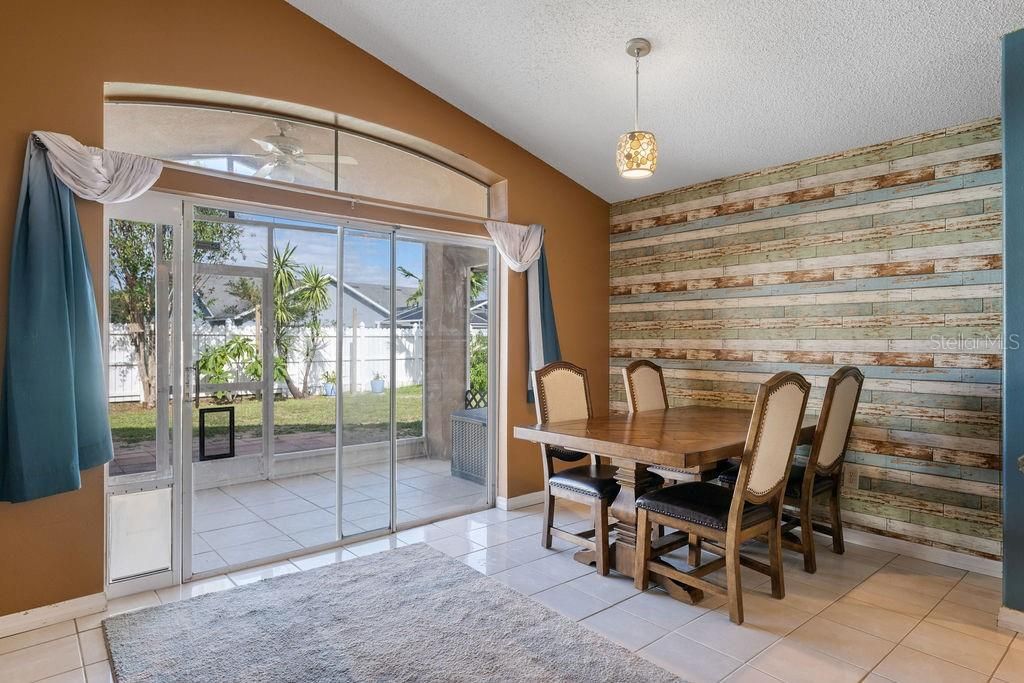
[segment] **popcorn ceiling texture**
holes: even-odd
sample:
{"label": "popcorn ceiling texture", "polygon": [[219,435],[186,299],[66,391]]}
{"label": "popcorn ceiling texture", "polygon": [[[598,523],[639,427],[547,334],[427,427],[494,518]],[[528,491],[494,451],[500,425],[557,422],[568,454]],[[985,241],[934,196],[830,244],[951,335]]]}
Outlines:
{"label": "popcorn ceiling texture", "polygon": [[[539,0],[475,3],[458,0],[433,0],[427,3],[398,0],[290,0],[291,4],[515,142],[607,200],[617,201],[999,114],[1000,35],[1024,26],[1024,3],[1014,0],[905,0],[835,3],[801,0],[774,3],[695,0],[686,2],[593,0],[566,2]],[[614,158],[618,136],[633,127],[633,62],[625,53],[626,40],[640,35],[651,39],[654,52],[640,61],[640,127],[655,133],[659,144],[658,172],[648,180],[630,181],[618,178]]]}
{"label": "popcorn ceiling texture", "polygon": [[828,376],[843,364],[858,365],[867,377],[845,466],[842,505],[846,524],[863,530],[991,558],[1002,553],[1001,496],[1002,170],[999,119],[987,120],[684,188],[611,207],[610,268],[610,397],[612,409],[626,409],[621,367],[635,358],[652,358],[664,367],[671,404],[752,405],[758,384],[780,370],[800,371],[814,384],[807,410],[818,412]]}

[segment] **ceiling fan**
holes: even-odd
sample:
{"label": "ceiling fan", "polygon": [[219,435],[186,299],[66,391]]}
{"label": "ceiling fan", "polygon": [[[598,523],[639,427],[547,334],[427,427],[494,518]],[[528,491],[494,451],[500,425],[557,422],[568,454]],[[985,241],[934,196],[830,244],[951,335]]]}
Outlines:
{"label": "ceiling fan", "polygon": [[[322,182],[333,184],[335,176],[332,172],[314,164],[332,164],[335,159],[335,154],[305,154],[301,140],[288,134],[295,125],[289,121],[274,119],[278,133],[249,139],[261,148],[262,153],[196,153],[189,155],[195,158],[206,157],[263,160],[263,164],[253,176],[294,183],[296,171],[310,175]],[[357,165],[358,161],[354,157],[338,155],[337,162],[344,165]]]}

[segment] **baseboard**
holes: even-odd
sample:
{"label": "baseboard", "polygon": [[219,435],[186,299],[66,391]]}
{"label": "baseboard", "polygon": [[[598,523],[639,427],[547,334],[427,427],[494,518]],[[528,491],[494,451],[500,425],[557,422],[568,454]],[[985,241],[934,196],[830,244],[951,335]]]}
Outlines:
{"label": "baseboard", "polygon": [[19,612],[0,616],[0,638],[54,624],[95,613],[104,611],[107,606],[107,598],[102,592]]}
{"label": "baseboard", "polygon": [[998,615],[997,626],[1019,632],[1024,632],[1024,612],[1006,607],[1001,605]]}
{"label": "baseboard", "polygon": [[514,510],[542,503],[544,502],[544,496],[545,492],[542,490],[511,498],[506,498],[499,496],[496,499],[496,505],[499,509],[506,510]]}
{"label": "baseboard", "polygon": [[873,548],[888,551],[915,558],[986,575],[996,577],[1002,577],[1002,563],[998,561],[916,543],[902,539],[898,539],[844,527],[844,539],[848,542]]}

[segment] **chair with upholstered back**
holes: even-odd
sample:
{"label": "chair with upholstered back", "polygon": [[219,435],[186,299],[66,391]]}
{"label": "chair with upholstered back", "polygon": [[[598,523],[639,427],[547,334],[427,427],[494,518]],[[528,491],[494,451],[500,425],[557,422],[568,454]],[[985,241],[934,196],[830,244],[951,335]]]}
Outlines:
{"label": "chair with upholstered back", "polygon": [[[816,572],[816,562],[813,531],[817,530],[832,537],[834,553],[845,553],[840,506],[840,496],[844,458],[865,377],[860,370],[851,366],[843,366],[830,377],[824,397],[813,441],[806,465],[793,465],[784,500],[786,505],[798,508],[799,514],[791,516],[784,512],[787,521],[783,526],[783,542],[786,547],[803,553],[806,572]],[[814,500],[828,496],[830,525],[814,523],[811,516]],[[798,538],[792,532],[799,525],[802,535]]]}
{"label": "chair with upholstered back", "polygon": [[[628,409],[631,413],[655,410],[666,410],[669,406],[667,391],[662,367],[648,360],[637,360],[622,369],[623,380],[626,391]],[[673,482],[706,481],[716,478],[725,466],[723,462],[689,468],[678,468],[666,466],[649,466],[647,470]]]}
{"label": "chair with upholstered back", "polygon": [[[593,551],[596,557],[597,572],[607,575],[609,567],[608,509],[621,487],[615,480],[616,467],[601,464],[599,458],[593,454],[579,453],[541,444],[546,485],[542,542],[544,548],[551,548],[552,535]],[[569,362],[559,361],[547,365],[533,373],[538,423],[546,423],[588,419],[592,414],[587,371]],[[580,533],[569,532],[554,526],[555,498],[583,503],[591,507],[594,519],[594,528]],[[556,461],[577,462],[589,458],[589,464],[562,469],[556,469]]]}
{"label": "chair with upholstered back", "polygon": [[[781,549],[781,519],[784,495],[811,385],[798,373],[784,372],[777,374],[759,388],[738,473],[737,485],[733,490],[707,482],[684,483],[647,493],[637,499],[637,546],[634,575],[636,588],[646,591],[650,572],[665,576],[687,585],[696,593],[704,591],[728,595],[731,620],[738,624],[743,622],[742,591],[740,581],[740,547],[743,542],[761,536],[768,537],[770,565],[766,565],[752,558],[743,557],[742,564],[771,577],[772,595],[780,599],[784,597]],[[692,570],[684,573],[657,558],[686,543],[690,544]],[[659,540],[655,549],[651,540],[652,523],[679,530]],[[727,569],[726,589],[702,577],[723,567]],[[700,564],[705,538],[708,550],[721,556],[708,564]]]}
{"label": "chair with upholstered back", "polygon": [[622,369],[623,378],[626,390],[628,407],[630,412],[638,412],[650,410],[665,410],[668,406],[668,399],[662,368],[649,360],[637,360]]}

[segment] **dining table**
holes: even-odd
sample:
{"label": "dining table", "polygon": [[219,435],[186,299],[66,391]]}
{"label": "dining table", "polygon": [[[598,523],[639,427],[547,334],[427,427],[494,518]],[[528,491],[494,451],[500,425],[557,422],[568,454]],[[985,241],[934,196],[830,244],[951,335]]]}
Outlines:
{"label": "dining table", "polygon": [[[637,534],[635,502],[638,497],[660,485],[660,481],[647,467],[713,469],[720,461],[740,457],[743,453],[753,409],[690,405],[632,413],[618,413],[576,420],[516,426],[513,433],[515,438],[577,452],[591,453],[617,468],[615,478],[621,487],[608,510],[614,521],[614,540],[610,545],[610,567],[627,576],[633,577]],[[700,594],[667,577],[651,575],[673,597],[691,602],[700,601]],[[817,421],[816,416],[804,416],[798,443],[805,444],[812,441]],[[577,561],[588,565],[595,562],[594,551],[581,550],[573,555]]]}

